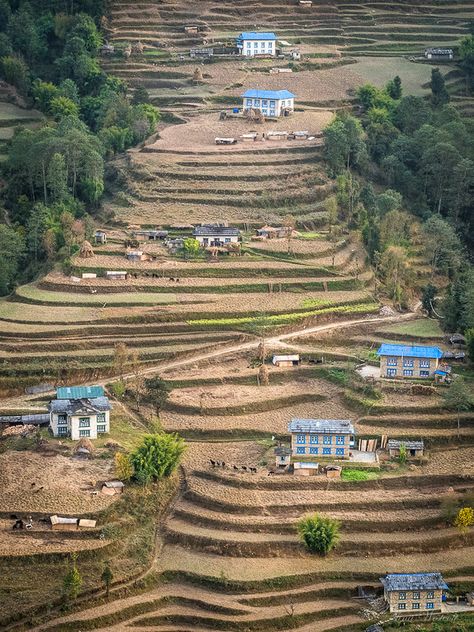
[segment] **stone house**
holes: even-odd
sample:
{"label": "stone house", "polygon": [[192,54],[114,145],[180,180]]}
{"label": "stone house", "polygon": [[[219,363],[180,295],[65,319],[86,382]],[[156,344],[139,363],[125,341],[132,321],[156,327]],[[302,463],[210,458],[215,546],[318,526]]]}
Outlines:
{"label": "stone house", "polygon": [[270,56],[274,57],[276,54],[276,44],[277,38],[275,34],[271,32],[243,32],[236,38],[236,45],[240,55],[249,57],[260,56]]}
{"label": "stone house", "polygon": [[74,440],[85,438],[96,439],[98,435],[110,432],[110,414],[111,406],[109,400],[104,394],[103,388],[98,386],[91,387],[65,387],[57,389],[57,397],[49,403],[50,429],[55,437],[69,437]]}
{"label": "stone house", "polygon": [[280,468],[285,467],[289,465],[291,461],[292,449],[289,447],[280,445],[275,447],[274,452],[275,456],[276,466]]}
{"label": "stone house", "polygon": [[413,458],[418,458],[423,456],[424,450],[424,444],[423,440],[415,441],[408,440],[406,441],[401,440],[389,439],[387,445],[387,449],[389,453],[390,457],[397,458],[400,454],[400,448],[403,444],[406,448],[407,456],[408,459]]}
{"label": "stone house", "polygon": [[384,598],[388,604],[391,613],[395,613],[399,615],[433,612],[440,612],[443,608],[444,594],[448,587],[439,571],[430,573],[397,574],[389,574],[382,578],[380,580],[384,588]]}
{"label": "stone house", "polygon": [[298,457],[302,455],[306,455],[318,457],[335,457],[340,459],[349,458],[350,449],[354,446],[354,438],[355,432],[353,423],[349,420],[313,419],[294,419],[288,424],[288,429],[291,435],[291,445],[293,456]]}
{"label": "stone house", "polygon": [[424,346],[411,346],[383,343],[378,349],[377,354],[380,359],[380,376],[392,378],[419,378],[426,379],[433,378],[438,367],[440,358],[442,358],[443,353],[438,347]]}

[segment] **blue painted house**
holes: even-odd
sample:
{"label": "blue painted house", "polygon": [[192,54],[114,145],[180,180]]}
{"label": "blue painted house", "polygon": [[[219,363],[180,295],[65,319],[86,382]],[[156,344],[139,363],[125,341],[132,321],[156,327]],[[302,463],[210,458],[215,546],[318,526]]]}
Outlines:
{"label": "blue painted house", "polygon": [[380,373],[381,377],[413,378],[433,378],[436,370],[438,369],[439,361],[442,357],[443,353],[438,347],[424,346],[409,346],[383,343],[380,347],[377,352],[380,359]]}
{"label": "blue painted house", "polygon": [[276,56],[276,46],[277,36],[272,32],[243,32],[236,38],[236,45],[241,55],[249,57],[260,56]]}
{"label": "blue painted house", "polygon": [[295,95],[287,90],[279,90],[275,91],[269,90],[249,89],[242,95],[243,101],[243,110],[257,109],[261,111],[264,116],[276,117],[285,116],[294,111],[294,101]]}
{"label": "blue painted house", "polygon": [[353,423],[349,420],[311,419],[292,419],[288,426],[288,429],[291,435],[291,447],[293,456],[299,457],[303,455],[318,457],[349,458],[349,453],[354,445],[354,437],[355,433]]}

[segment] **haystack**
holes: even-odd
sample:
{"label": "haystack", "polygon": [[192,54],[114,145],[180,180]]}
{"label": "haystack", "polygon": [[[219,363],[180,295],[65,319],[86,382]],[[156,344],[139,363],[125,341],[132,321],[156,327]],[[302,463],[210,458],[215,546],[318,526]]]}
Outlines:
{"label": "haystack", "polygon": [[132,51],[132,49],[130,45],[129,45],[123,50],[123,54],[124,58],[128,59],[131,55]]}
{"label": "haystack", "polygon": [[138,54],[143,54],[144,48],[143,43],[142,45],[141,41],[137,41],[139,42],[134,43],[133,48],[133,53]]}
{"label": "haystack", "polygon": [[84,454],[85,452],[86,451],[92,454],[94,450],[94,446],[92,442],[89,438],[81,438],[75,447],[75,453],[78,454]]}
{"label": "haystack", "polygon": [[269,383],[269,374],[268,367],[264,364],[262,364],[259,368],[258,374],[259,382],[260,385],[268,385]]}
{"label": "haystack", "polygon": [[94,256],[94,252],[91,243],[88,241],[84,241],[81,247],[79,255],[82,258],[90,258]]}
{"label": "haystack", "polygon": [[195,82],[199,82],[203,81],[203,77],[201,69],[198,67],[196,67],[193,74],[193,81]]}

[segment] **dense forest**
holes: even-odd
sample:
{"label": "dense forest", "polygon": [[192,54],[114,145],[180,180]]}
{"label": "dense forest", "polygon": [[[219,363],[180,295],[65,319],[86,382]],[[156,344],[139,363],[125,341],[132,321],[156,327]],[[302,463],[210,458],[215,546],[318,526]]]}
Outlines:
{"label": "dense forest", "polygon": [[5,182],[0,210],[0,295],[8,293],[16,283],[28,279],[59,258],[64,261],[77,250],[84,238],[89,236],[93,226],[92,216],[97,212],[104,192],[104,161],[110,156],[145,139],[155,128],[159,115],[155,107],[147,103],[147,95],[140,91],[130,100],[126,84],[120,80],[109,77],[101,70],[98,59],[103,40],[100,30],[103,8],[100,0],[36,0],[29,2],[0,0],[0,78],[14,86],[24,103],[44,113],[44,124],[35,129],[18,128],[11,142],[8,159],[2,168]]}

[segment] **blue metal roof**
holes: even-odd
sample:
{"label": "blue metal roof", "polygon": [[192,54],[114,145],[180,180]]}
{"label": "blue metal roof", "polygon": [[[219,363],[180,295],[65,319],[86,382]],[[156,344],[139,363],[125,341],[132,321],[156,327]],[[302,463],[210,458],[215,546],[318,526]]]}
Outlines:
{"label": "blue metal roof", "polygon": [[275,99],[276,100],[295,98],[295,95],[287,90],[281,90],[275,91],[267,90],[249,89],[241,96],[245,98]]}
{"label": "blue metal roof", "polygon": [[272,41],[277,40],[277,36],[272,32],[242,32],[237,39],[240,40],[265,40]]}
{"label": "blue metal roof", "polygon": [[431,590],[440,589],[447,590],[448,588],[440,572],[433,572],[431,573],[425,573],[403,574],[401,573],[389,574],[380,579],[381,582],[388,591],[395,590]]}
{"label": "blue metal roof", "polygon": [[56,394],[58,399],[87,399],[100,397],[104,396],[104,390],[102,386],[74,386],[70,387],[61,387],[57,388]]}
{"label": "blue metal roof", "polygon": [[377,351],[377,355],[382,356],[402,356],[409,357],[432,358],[442,358],[443,352],[438,347],[424,346],[409,346],[383,343]]}

